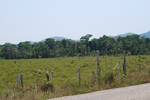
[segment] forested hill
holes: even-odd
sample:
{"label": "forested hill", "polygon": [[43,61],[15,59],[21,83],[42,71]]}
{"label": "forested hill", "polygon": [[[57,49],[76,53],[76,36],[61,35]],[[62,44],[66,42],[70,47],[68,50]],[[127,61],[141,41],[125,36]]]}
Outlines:
{"label": "forested hill", "polygon": [[55,40],[51,38],[46,39],[43,41],[33,43],[28,41],[19,43],[20,44],[15,44],[7,43],[3,45],[0,45],[0,58],[10,59],[31,58],[45,58],[54,57],[73,56],[82,56],[93,55],[97,49],[98,50],[99,50],[101,55],[106,55],[104,54],[111,55],[121,54],[125,51],[130,54],[132,55],[143,54],[150,54],[150,38],[145,38],[135,34],[124,37],[119,37],[115,38],[106,36],[104,35],[103,37],[91,39],[92,35],[90,34],[88,34],[80,38],[80,41],[76,41],[68,39],[64,39],[60,41]]}

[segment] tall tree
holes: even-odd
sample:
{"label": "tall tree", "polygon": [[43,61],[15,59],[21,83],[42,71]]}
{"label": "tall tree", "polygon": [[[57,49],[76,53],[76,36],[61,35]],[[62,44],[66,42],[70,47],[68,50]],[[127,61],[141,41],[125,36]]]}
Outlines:
{"label": "tall tree", "polygon": [[[80,40],[82,44],[83,45],[85,45],[85,51],[85,55],[89,53],[90,50],[89,45],[89,41],[92,36],[91,34],[87,34],[87,35],[81,37]],[[84,47],[84,46],[83,46],[83,47]]]}
{"label": "tall tree", "polygon": [[50,38],[49,38],[45,40],[45,44],[47,45],[49,50],[48,51],[48,57],[54,57],[55,55],[55,46],[56,44],[54,39]]}
{"label": "tall tree", "polygon": [[32,57],[33,49],[32,51],[32,46],[31,42],[27,41],[26,42],[22,42],[18,44],[18,49],[20,53],[20,57],[23,58],[31,58]]}
{"label": "tall tree", "polygon": [[17,46],[13,44],[8,43],[4,44],[4,45],[1,51],[2,52],[2,56],[6,59],[15,59],[19,57],[17,57],[18,53]]}

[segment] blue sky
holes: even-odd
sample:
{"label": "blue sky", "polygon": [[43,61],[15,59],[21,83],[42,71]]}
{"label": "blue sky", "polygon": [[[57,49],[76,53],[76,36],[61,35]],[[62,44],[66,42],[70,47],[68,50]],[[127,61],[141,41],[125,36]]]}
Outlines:
{"label": "blue sky", "polygon": [[75,39],[79,39],[83,34],[90,33],[94,35],[94,37],[98,37],[104,35],[115,35],[128,32],[142,33],[150,30],[150,12],[149,14],[150,6],[150,0],[0,0],[0,45],[6,42],[17,43],[21,41],[39,41],[49,37],[56,36],[61,36],[70,38]]}

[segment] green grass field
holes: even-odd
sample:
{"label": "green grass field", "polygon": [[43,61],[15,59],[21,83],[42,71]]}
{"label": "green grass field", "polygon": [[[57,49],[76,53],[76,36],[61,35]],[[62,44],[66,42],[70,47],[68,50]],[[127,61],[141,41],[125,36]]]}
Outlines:
{"label": "green grass field", "polygon": [[[0,93],[1,97],[0,99],[9,99],[20,100],[20,99],[24,100],[29,99],[36,100],[40,100],[48,98],[52,98],[67,95],[71,95],[83,93],[100,90],[106,89],[126,86],[138,84],[146,83],[150,82],[150,56],[141,56],[140,58],[137,56],[128,56],[127,59],[127,74],[126,78],[124,78],[122,70],[123,57],[105,56],[101,56],[100,59],[101,74],[100,79],[100,85],[96,86],[95,79],[92,73],[96,72],[96,57],[66,57],[60,58],[40,59],[36,59],[8,60],[0,60]],[[40,91],[35,91],[38,89],[34,88],[38,85],[36,84],[42,85],[46,83],[46,79],[45,75],[46,71],[53,72],[53,80],[49,82],[54,86],[55,91],[54,92],[44,93]],[[22,89],[16,89],[16,78],[19,73],[22,73],[24,77],[24,88]],[[81,69],[81,84],[80,86],[78,85],[77,70],[80,65]],[[40,71],[38,70],[42,71],[40,75],[35,74],[35,71]],[[111,80],[111,84],[109,81],[110,79],[110,75],[113,75],[113,80]],[[118,66],[120,61],[120,70]]]}

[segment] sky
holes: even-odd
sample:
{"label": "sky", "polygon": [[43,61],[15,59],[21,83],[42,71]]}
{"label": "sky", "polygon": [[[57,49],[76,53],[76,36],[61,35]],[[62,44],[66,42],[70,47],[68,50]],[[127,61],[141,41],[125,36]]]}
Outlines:
{"label": "sky", "polygon": [[150,0],[0,0],[0,44],[3,44],[7,42],[14,43],[25,41],[39,41],[50,37],[57,36],[61,36],[77,40],[82,36],[86,34],[91,34],[95,37],[99,37],[103,35],[115,35],[130,32],[138,33],[143,33],[150,30],[150,11],[149,13],[150,7]]}

